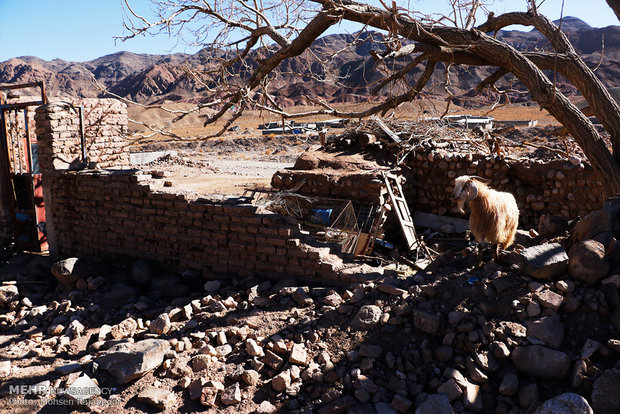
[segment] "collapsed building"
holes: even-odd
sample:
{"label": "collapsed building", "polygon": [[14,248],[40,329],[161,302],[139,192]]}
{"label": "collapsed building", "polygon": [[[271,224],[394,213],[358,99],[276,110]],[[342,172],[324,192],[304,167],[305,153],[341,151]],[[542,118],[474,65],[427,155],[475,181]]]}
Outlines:
{"label": "collapsed building", "polygon": [[[126,143],[127,117],[125,105],[113,99],[44,103],[26,116],[22,127],[36,132],[36,138],[4,130],[12,160],[22,164],[3,172],[3,187],[9,178],[16,191],[3,196],[2,219],[19,226],[5,227],[5,238],[43,249],[47,242],[52,257],[90,257],[116,263],[146,260],[180,271],[190,279],[219,278],[190,293],[161,295],[186,279],[167,272],[156,279],[173,280],[164,288],[148,279],[140,291],[117,281],[130,278],[127,271],[66,280],[56,292],[38,295],[57,302],[32,308],[25,299],[29,286],[16,277],[3,287],[5,312],[0,315],[0,329],[24,338],[9,348],[14,361],[0,361],[2,376],[16,374],[14,368],[39,363],[38,353],[21,347],[27,342],[79,362],[58,366],[48,377],[59,383],[80,384],[95,376],[103,385],[116,384],[122,392],[114,398],[126,404],[155,375],[165,396],[183,394],[182,402],[230,412],[250,412],[267,401],[265,412],[315,410],[322,414],[337,412],[445,412],[523,412],[547,400],[588,406],[587,395],[598,412],[616,412],[617,402],[620,302],[617,260],[589,280],[567,274],[568,256],[556,239],[549,240],[546,258],[562,257],[522,270],[491,263],[477,270],[466,267],[466,260],[448,262],[446,268],[407,274],[368,265],[369,251],[391,241],[402,251],[422,251],[431,237],[415,233],[413,221],[446,233],[463,233],[467,223],[457,219],[450,196],[453,178],[465,173],[491,179],[495,187],[515,193],[525,229],[535,226],[545,212],[561,221],[589,214],[575,226],[572,243],[578,247],[600,239],[610,251],[619,251],[610,232],[611,213],[603,209],[604,191],[588,164],[578,157],[550,160],[509,157],[493,142],[440,131],[425,124],[370,121],[303,153],[293,169],[276,172],[270,188],[251,188],[247,197],[188,194],[172,187],[162,191],[152,173],[131,165]],[[127,350],[141,356],[148,344],[159,357],[148,369],[126,370]],[[89,346],[82,340],[85,354],[68,352],[86,330],[96,328]],[[140,392],[136,399],[177,413],[178,401],[153,401]],[[31,378],[9,378],[0,390],[16,383],[30,385]],[[109,303],[108,297],[134,291]],[[51,279],[48,267],[41,277]],[[290,286],[291,278],[304,281]],[[617,227],[618,208],[612,216]]]}
{"label": "collapsed building", "polygon": [[[360,267],[343,261],[338,253],[362,253],[370,251],[387,213],[385,207],[390,198],[386,186],[385,174],[398,165],[403,198],[411,211],[456,216],[456,206],[450,197],[454,177],[465,174],[488,178],[497,189],[514,193],[521,211],[521,228],[535,228],[543,212],[573,220],[601,207],[605,199],[603,186],[588,163],[576,157],[549,161],[496,155],[459,139],[439,138],[429,126],[396,125],[401,132],[397,134],[383,123],[374,122],[347,132],[327,149],[315,147],[299,157],[293,169],[276,172],[270,192],[289,191],[323,200],[309,210],[329,210],[333,215],[323,225],[329,227],[346,212],[349,233],[357,232],[347,248],[321,244],[307,234],[289,214],[277,214],[254,203],[251,197],[193,197],[168,191],[154,191],[149,184],[153,177],[130,165],[127,141],[127,113],[125,104],[111,99],[86,99],[80,102],[55,102],[38,107],[33,119],[38,149],[38,167],[43,177],[42,191],[36,186],[45,206],[45,224],[33,223],[41,241],[44,237],[54,257],[83,255],[105,259],[142,258],[182,269],[192,269],[206,276],[256,274],[272,278],[293,276],[349,282]],[[6,224],[18,210],[7,208],[5,199],[2,217]],[[2,228],[19,232],[19,227],[6,225]]]}

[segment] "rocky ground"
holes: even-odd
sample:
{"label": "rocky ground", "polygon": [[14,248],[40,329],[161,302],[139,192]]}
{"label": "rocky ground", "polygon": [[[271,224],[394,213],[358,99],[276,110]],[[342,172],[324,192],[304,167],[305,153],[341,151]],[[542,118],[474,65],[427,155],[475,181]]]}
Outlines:
{"label": "rocky ground", "polygon": [[537,233],[521,233],[520,242],[529,246],[506,257],[503,264],[488,263],[476,268],[473,247],[457,254],[446,252],[423,272],[391,265],[376,281],[340,286],[308,284],[302,280],[265,281],[251,278],[206,281],[191,272],[173,273],[144,261],[122,264],[108,264],[73,258],[54,263],[48,257],[4,251],[0,292],[0,406],[13,412],[123,412],[340,413],[588,413],[620,413],[620,279],[609,251],[616,250],[612,222],[603,210],[577,224],[568,238],[566,229],[543,219]]}

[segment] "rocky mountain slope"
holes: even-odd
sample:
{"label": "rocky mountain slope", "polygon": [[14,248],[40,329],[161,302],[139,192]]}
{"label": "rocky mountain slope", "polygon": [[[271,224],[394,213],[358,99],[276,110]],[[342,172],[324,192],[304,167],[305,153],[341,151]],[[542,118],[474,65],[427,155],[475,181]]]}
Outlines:
{"label": "rocky mountain slope", "polygon": [[[13,58],[0,63],[0,83],[19,83],[45,80],[49,94],[53,96],[66,95],[82,97],[93,97],[100,93],[91,81],[91,75],[116,94],[142,102],[156,102],[165,100],[186,101],[196,101],[200,99],[204,87],[186,75],[185,64],[199,72],[213,64],[205,49],[193,55],[188,54],[152,55],[121,52],[84,62],[71,62],[60,59],[47,61],[31,56]],[[381,78],[369,51],[381,48],[379,41],[380,35],[374,33],[356,38],[349,34],[328,35],[318,40],[313,47],[313,53],[286,60],[280,69],[281,75],[272,83],[274,94],[282,105],[302,104],[306,103],[304,96],[310,93],[332,102],[360,102],[368,99],[370,89],[368,85]],[[604,28],[593,28],[577,18],[567,16],[560,24],[573,43],[577,51],[592,68],[598,65],[597,74],[608,87],[620,86],[620,26],[611,26]],[[452,91],[459,105],[473,105],[473,88],[490,72],[481,68],[462,69],[457,67],[451,70]],[[538,50],[548,48],[546,39],[534,30],[529,32],[519,31],[500,31],[497,36],[521,49]],[[444,76],[441,70],[437,70],[431,84],[441,82]],[[569,94],[575,93],[574,88],[563,83],[561,78],[558,84]],[[444,89],[431,86],[426,88],[434,94],[442,94]],[[315,56],[327,57],[327,62],[323,67]],[[417,69],[409,75],[411,81],[420,73],[421,69]],[[321,83],[309,74],[321,76],[326,80]],[[521,96],[519,100],[528,100],[527,96]],[[604,44],[604,58],[600,60]],[[356,42],[354,47],[345,47]]]}

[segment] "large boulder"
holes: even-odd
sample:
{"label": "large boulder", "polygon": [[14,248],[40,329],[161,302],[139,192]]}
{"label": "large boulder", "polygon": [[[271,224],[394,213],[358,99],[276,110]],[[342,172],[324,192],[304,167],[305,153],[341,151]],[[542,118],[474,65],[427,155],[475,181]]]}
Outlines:
{"label": "large boulder", "polygon": [[58,281],[61,286],[65,287],[77,281],[77,280],[100,274],[106,271],[101,269],[101,265],[85,259],[83,259],[72,257],[55,262],[52,266],[50,270],[52,274]]}
{"label": "large boulder", "polygon": [[583,397],[574,393],[565,393],[554,397],[546,401],[534,411],[534,414],[592,414],[594,413],[587,400]]}
{"label": "large boulder", "polygon": [[566,218],[549,214],[543,214],[540,218],[538,224],[538,232],[541,236],[558,235],[565,234],[568,229],[568,221]]}
{"label": "large boulder", "polygon": [[615,414],[620,413],[620,369],[612,369],[604,372],[594,383],[592,391],[592,406],[596,414]]}
{"label": "large boulder", "polygon": [[527,320],[525,324],[527,328],[527,337],[530,342],[537,340],[543,341],[548,346],[555,349],[559,349],[563,341],[564,335],[564,325],[558,320],[549,316],[543,316],[545,317]]}
{"label": "large boulder", "polygon": [[144,375],[157,367],[163,362],[165,354],[169,351],[170,345],[167,340],[155,339],[147,339],[134,343],[121,343],[114,346],[109,349],[102,355],[98,357],[96,361],[100,367],[112,375],[119,384],[125,384]]}
{"label": "large boulder", "polygon": [[575,226],[572,234],[572,238],[575,243],[585,240],[594,238],[601,233],[613,233],[612,221],[610,212],[605,210],[598,210],[592,212],[579,221]]}
{"label": "large boulder", "polygon": [[51,273],[58,281],[62,286],[66,286],[79,280],[82,277],[76,272],[74,272],[75,266],[79,259],[74,257],[70,258],[64,259],[54,263],[51,268]]}
{"label": "large boulder", "polygon": [[519,265],[523,272],[537,279],[549,279],[562,274],[566,271],[569,259],[564,248],[558,243],[547,243],[545,244],[533,246],[511,254],[508,261]]}
{"label": "large boulder", "polygon": [[594,240],[588,239],[573,245],[569,252],[569,258],[568,273],[575,279],[581,281],[591,286],[596,284],[609,273],[610,265],[605,256],[605,247],[599,242]]}
{"label": "large boulder", "polygon": [[567,375],[571,366],[571,359],[565,353],[547,348],[539,345],[533,345],[531,346],[519,346],[511,353],[511,358],[517,369],[521,373],[539,378],[551,380],[563,380]]}

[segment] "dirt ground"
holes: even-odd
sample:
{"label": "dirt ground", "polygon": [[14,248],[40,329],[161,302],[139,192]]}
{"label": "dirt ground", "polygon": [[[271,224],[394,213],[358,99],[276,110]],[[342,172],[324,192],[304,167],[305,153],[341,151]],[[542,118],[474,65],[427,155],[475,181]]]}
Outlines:
{"label": "dirt ground", "polygon": [[[318,143],[318,136],[314,134],[305,135],[263,136],[258,127],[260,123],[278,121],[272,114],[249,111],[236,122],[238,130],[226,132],[223,136],[215,138],[202,138],[218,131],[222,124],[204,127],[199,116],[195,115],[186,118],[171,128],[174,133],[188,138],[182,141],[160,136],[138,141],[131,147],[131,151],[178,150],[178,156],[165,158],[140,167],[146,171],[165,171],[164,175],[154,180],[152,185],[156,190],[175,191],[196,195],[217,194],[242,195],[247,188],[269,186],[273,174],[279,170],[292,167],[297,157],[311,145]],[[450,114],[490,115],[499,120],[538,120],[539,127],[536,131],[560,125],[547,113],[534,106],[515,105],[499,107],[490,113],[488,109],[467,110],[451,104]],[[430,116],[439,116],[445,109],[445,102],[421,100],[401,105],[394,114],[395,120],[415,120]],[[158,109],[146,110],[139,108],[129,108],[130,118],[161,127],[173,117]],[[527,132],[519,136],[520,141],[527,138],[537,145],[547,145],[548,131],[540,137]],[[191,104],[168,103],[170,109],[189,109]],[[363,110],[370,104],[359,104],[354,106],[344,106],[338,109]],[[326,115],[310,118],[300,118],[298,122],[332,119]],[[318,109],[313,107],[294,107],[290,112],[302,112]],[[327,137],[342,134],[344,129],[328,129]],[[358,121],[351,121],[348,127],[354,127]],[[133,132],[142,130],[136,127]],[[543,149],[540,153],[549,153]],[[525,149],[531,152],[532,147]]]}

